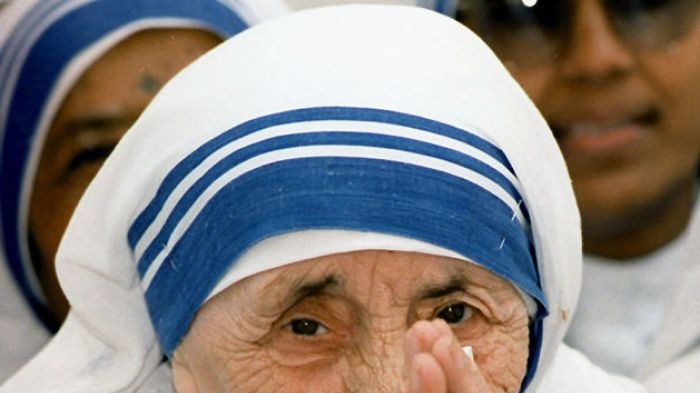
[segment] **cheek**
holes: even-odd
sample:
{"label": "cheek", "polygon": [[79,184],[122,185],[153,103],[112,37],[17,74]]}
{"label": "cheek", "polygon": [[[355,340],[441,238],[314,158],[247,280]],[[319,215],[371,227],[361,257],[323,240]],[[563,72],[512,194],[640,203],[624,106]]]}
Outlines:
{"label": "cheek", "polygon": [[288,359],[281,359],[272,351],[258,347],[254,348],[241,346],[241,348],[231,348],[232,351],[213,353],[210,349],[204,353],[193,362],[196,368],[193,373],[194,379],[201,392],[244,393],[319,393],[342,392],[345,385],[343,378],[346,368],[337,362],[326,363],[322,362],[317,362],[313,364],[289,364]]}
{"label": "cheek", "polygon": [[[323,320],[329,332],[312,339],[296,337],[286,326],[287,319],[297,317],[296,313],[277,322],[271,320],[251,315],[248,309],[233,313],[218,307],[199,314],[178,351],[188,358],[188,363],[193,369],[193,377],[202,392],[271,393],[317,393],[343,392],[348,368],[342,355],[348,345],[344,324],[327,314]],[[302,314],[308,318],[314,318],[313,307],[305,309]]]}
{"label": "cheek", "polygon": [[657,154],[652,167],[648,169],[649,173],[658,172],[667,179],[676,181],[681,175],[685,179],[695,175],[700,153],[700,115],[697,108],[700,103],[700,53],[697,49],[700,45],[700,30],[691,41],[686,41],[675,51],[665,51],[661,53],[645,55],[643,59],[644,68],[656,95],[656,99],[661,112],[661,127],[658,135]]}
{"label": "cheek", "polygon": [[700,116],[697,109],[700,104],[700,52],[695,48],[700,47],[699,39],[694,50],[687,49],[676,55],[668,55],[664,57],[653,58],[648,61],[648,69],[655,74],[655,80],[660,93],[659,100],[664,112],[664,121],[668,122],[671,130],[678,136],[679,148],[683,148],[683,143],[700,140]]}
{"label": "cheek", "polygon": [[29,226],[44,259],[52,259],[73,212],[85,190],[95,175],[101,163],[88,167],[84,167],[78,172],[69,177],[56,179],[48,179],[39,175],[34,185],[30,207]]}
{"label": "cheek", "polygon": [[515,63],[507,64],[508,69],[514,78],[540,110],[547,110],[540,107],[546,105],[546,98],[550,84],[553,78],[555,68],[549,64],[545,64],[538,66],[527,67],[522,67]]}
{"label": "cheek", "polygon": [[450,326],[463,347],[467,345],[472,346],[475,361],[484,374],[487,382],[499,392],[510,392],[520,386],[522,379],[525,374],[529,352],[529,320],[526,309],[519,296],[512,288],[494,283],[488,292],[494,301],[479,301],[479,291],[475,289],[475,298],[470,301],[475,306],[473,316],[462,323]]}
{"label": "cheek", "polygon": [[501,387],[505,391],[510,391],[512,387],[519,387],[525,373],[529,351],[529,331],[527,319],[521,319],[502,325],[493,325],[482,327],[474,339],[468,340],[465,344],[472,345],[476,362],[484,374],[487,381],[490,385]]}

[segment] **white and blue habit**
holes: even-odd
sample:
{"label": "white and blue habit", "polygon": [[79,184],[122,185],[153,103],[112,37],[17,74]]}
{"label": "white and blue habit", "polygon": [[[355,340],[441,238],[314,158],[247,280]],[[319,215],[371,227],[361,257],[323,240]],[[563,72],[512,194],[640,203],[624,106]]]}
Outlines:
{"label": "white and blue habit", "polygon": [[58,274],[72,308],[65,325],[45,350],[3,388],[2,393],[19,392],[30,387],[35,392],[170,392],[167,357],[177,347],[199,308],[214,294],[253,274],[313,257],[357,250],[380,249],[415,252],[454,257],[477,264],[514,284],[530,307],[530,357],[521,392],[643,392],[637,384],[605,374],[561,342],[577,298],[580,281],[581,245],[578,214],[564,161],[543,118],[493,54],[476,35],[454,20],[416,7],[340,6],[298,12],[247,30],[200,58],[166,85],[121,142],[88,189],[69,226],[58,254]]}

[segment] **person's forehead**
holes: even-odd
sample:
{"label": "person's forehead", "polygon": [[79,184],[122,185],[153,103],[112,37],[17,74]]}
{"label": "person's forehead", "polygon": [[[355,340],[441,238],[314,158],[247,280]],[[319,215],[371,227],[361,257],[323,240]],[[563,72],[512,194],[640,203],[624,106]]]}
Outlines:
{"label": "person's forehead", "polygon": [[499,280],[495,275],[476,265],[465,261],[447,257],[410,252],[378,250],[365,250],[325,256],[295,263],[264,272],[252,277],[260,276],[258,288],[261,292],[285,292],[290,294],[334,288],[343,292],[363,291],[377,282],[381,282],[388,286],[403,290],[408,293],[417,293],[433,286],[442,286],[459,281],[465,285],[470,281]]}

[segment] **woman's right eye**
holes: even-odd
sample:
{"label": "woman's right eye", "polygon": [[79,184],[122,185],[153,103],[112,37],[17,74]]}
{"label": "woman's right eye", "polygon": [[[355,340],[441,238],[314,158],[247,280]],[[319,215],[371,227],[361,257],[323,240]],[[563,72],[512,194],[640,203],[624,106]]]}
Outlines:
{"label": "woman's right eye", "polygon": [[328,332],[327,328],[320,323],[311,319],[302,318],[293,320],[288,324],[287,328],[295,335],[309,337],[313,336],[317,336]]}
{"label": "woman's right eye", "polygon": [[472,316],[473,311],[466,303],[462,302],[457,302],[449,305],[439,310],[435,317],[442,319],[449,324],[457,324],[462,322]]}

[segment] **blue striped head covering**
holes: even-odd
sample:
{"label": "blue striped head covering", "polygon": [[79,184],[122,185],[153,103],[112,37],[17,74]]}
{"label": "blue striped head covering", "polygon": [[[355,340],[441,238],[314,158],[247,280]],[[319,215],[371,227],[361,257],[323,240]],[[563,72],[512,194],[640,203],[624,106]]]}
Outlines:
{"label": "blue striped head covering", "polygon": [[485,139],[476,126],[465,129],[408,113],[374,108],[341,106],[304,108],[261,116],[232,127],[198,147],[170,170],[149,202],[130,227],[128,235],[151,314],[165,351],[170,354],[188,328],[194,314],[233,263],[259,241],[279,234],[317,229],[339,229],[387,234],[418,240],[450,250],[485,267],[516,285],[539,303],[535,320],[547,315],[546,301],[541,289],[531,239],[529,214],[522,197],[520,183],[503,151]]}
{"label": "blue striped head covering", "polygon": [[415,0],[415,4],[420,7],[430,9],[443,14],[447,16],[454,17],[456,13],[460,0]]}
{"label": "blue striped head covering", "polygon": [[[311,257],[364,249],[392,249],[452,256],[480,265],[512,283],[531,304],[531,335],[528,373],[522,391],[534,391],[541,371],[547,370],[562,339],[567,322],[558,317],[572,310],[576,301],[581,255],[578,216],[563,159],[543,119],[491,51],[468,29],[451,19],[416,7],[354,5],[304,11],[255,27],[225,42],[186,68],[166,85],[119,144],[85,193],[67,230],[58,253],[57,272],[73,308],[50,353],[27,368],[27,377],[51,369],[51,354],[68,360],[70,351],[101,353],[109,362],[100,370],[108,381],[138,383],[120,367],[154,368],[163,354],[172,354],[201,306],[213,295],[244,277]],[[95,337],[91,348],[75,350],[77,337]],[[61,368],[61,373],[85,366],[78,360]],[[34,390],[43,384],[24,379]],[[95,380],[94,386],[104,386],[105,380]],[[77,377],[60,376],[69,383]]]}
{"label": "blue striped head covering", "polygon": [[0,206],[2,241],[0,249],[4,248],[5,257],[23,293],[40,318],[48,320],[44,299],[33,270],[28,249],[26,219],[33,180],[46,133],[60,104],[72,86],[89,65],[117,43],[135,33],[149,28],[182,27],[201,28],[225,38],[244,30],[252,24],[285,8],[275,1],[267,2],[267,7],[249,6],[244,3],[208,0],[47,0],[43,1],[18,1],[3,10],[0,26],[0,172]]}

